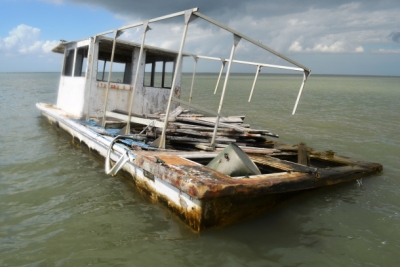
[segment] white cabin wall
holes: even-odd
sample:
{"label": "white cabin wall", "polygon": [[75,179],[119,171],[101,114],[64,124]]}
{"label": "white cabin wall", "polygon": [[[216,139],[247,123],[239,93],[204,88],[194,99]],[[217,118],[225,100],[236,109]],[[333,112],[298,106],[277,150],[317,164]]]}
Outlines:
{"label": "white cabin wall", "polygon": [[[168,101],[171,90],[164,88],[143,87],[144,79],[145,64],[146,54],[146,50],[144,50],[139,70],[138,80],[132,107],[132,112],[144,114],[161,113],[165,113],[168,103]],[[122,110],[128,112],[129,106],[129,102],[135,81],[137,66],[139,58],[140,48],[136,46],[133,50],[131,70],[131,84],[111,83],[108,95],[107,106],[107,110],[110,111],[116,109]],[[99,41],[97,40],[94,51],[93,61],[93,74],[90,93],[89,100],[89,115],[92,117],[99,117],[103,116],[103,112],[105,100],[105,96],[107,87],[107,82],[103,82],[97,81],[98,61],[97,57],[98,53],[98,47]],[[181,69],[178,71],[177,80],[174,92],[175,97],[180,98],[181,86]],[[171,108],[173,110],[180,104],[173,102]]]}
{"label": "white cabin wall", "polygon": [[[86,77],[64,76],[64,72],[61,75],[57,100],[57,107],[66,112],[77,117],[82,117],[85,111],[84,110],[85,105]],[[75,58],[77,53],[77,48],[80,47],[85,46],[90,44],[90,39],[71,44],[66,48],[66,54],[69,49],[75,50],[74,51]],[[75,64],[76,59],[74,59]]]}
{"label": "white cabin wall", "polygon": [[[98,39],[95,46],[94,59],[93,66],[94,68],[90,93],[89,114],[92,117],[99,117],[103,116],[103,112],[107,87],[107,82],[97,81],[98,63],[98,57],[99,39]],[[122,110],[127,111],[129,106],[129,101],[130,95],[132,91],[132,84],[110,83],[107,104],[107,110],[111,110],[118,109]],[[136,68],[134,62],[131,70]],[[134,51],[132,56],[133,60],[135,56],[135,51]]]}
{"label": "white cabin wall", "polygon": [[84,113],[84,97],[85,89],[84,91],[85,85],[85,77],[75,77],[61,76],[57,101],[57,107],[66,112],[70,114],[78,117],[82,117]]}

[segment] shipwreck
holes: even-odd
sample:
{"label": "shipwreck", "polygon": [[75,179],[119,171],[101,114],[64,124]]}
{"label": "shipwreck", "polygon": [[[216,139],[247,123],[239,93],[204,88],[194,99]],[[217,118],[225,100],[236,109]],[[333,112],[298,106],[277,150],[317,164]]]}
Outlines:
{"label": "shipwreck", "polygon": [[[87,39],[60,43],[52,52],[64,54],[56,104],[36,103],[37,108],[48,121],[72,136],[74,142],[85,148],[91,153],[105,159],[105,173],[112,175],[120,174],[130,179],[141,193],[162,204],[196,231],[208,228],[228,225],[260,214],[272,208],[283,199],[302,191],[356,180],[382,170],[382,165],[341,156],[330,151],[324,152],[313,150],[304,144],[288,145],[276,141],[279,136],[267,130],[254,129],[244,122],[244,116],[229,116],[223,113],[224,99],[232,64],[247,64],[255,67],[255,76],[249,99],[250,102],[260,68],[272,68],[299,72],[303,74],[293,112],[295,113],[304,86],[311,70],[261,43],[202,14],[195,8],[97,34]],[[221,68],[215,90],[223,83],[219,105],[216,110],[210,110],[192,102],[193,81],[188,100],[181,99],[182,60],[185,56],[194,59],[193,80],[196,73],[197,60],[212,60],[221,62]],[[228,59],[207,55],[198,55],[184,51],[187,32],[194,19],[201,19],[231,34],[233,38]],[[153,24],[177,17],[182,17],[183,29],[179,50],[175,51],[146,44],[146,35]],[[287,62],[290,66],[276,65],[258,62],[234,60],[235,50],[242,39]],[[129,29],[137,29],[141,35],[141,42],[134,42],[119,38]],[[122,75],[116,80],[112,75],[115,65],[123,66]],[[220,79],[225,69],[224,82]]]}

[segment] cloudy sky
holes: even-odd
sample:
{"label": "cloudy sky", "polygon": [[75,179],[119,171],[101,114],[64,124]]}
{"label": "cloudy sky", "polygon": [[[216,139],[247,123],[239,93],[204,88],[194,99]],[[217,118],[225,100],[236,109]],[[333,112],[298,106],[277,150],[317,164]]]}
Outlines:
{"label": "cloudy sky", "polygon": [[[59,71],[61,67],[61,56],[50,51],[62,39],[69,41],[83,39],[104,31],[145,20],[199,6],[200,12],[231,27],[297,61],[311,69],[314,74],[383,75],[400,76],[400,0],[362,0],[357,1],[331,0],[282,0],[278,1],[260,0],[204,0],[200,1],[184,0],[139,0],[40,0],[0,0],[0,72],[37,71]],[[232,40],[231,35],[195,19],[190,25],[185,51],[211,55],[219,57],[228,57]],[[183,22],[176,19],[162,25],[150,25],[153,29],[146,40],[146,44],[155,44],[172,49],[178,49]],[[283,63],[241,41],[235,57],[245,59],[252,52],[250,59],[274,64]],[[125,38],[140,41],[134,32],[124,34]],[[204,65],[199,71],[209,71],[208,66]]]}

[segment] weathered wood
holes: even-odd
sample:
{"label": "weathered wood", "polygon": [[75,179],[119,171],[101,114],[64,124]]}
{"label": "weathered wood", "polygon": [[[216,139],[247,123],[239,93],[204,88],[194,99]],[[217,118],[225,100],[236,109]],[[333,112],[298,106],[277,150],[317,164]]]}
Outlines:
{"label": "weathered wood", "polygon": [[[174,125],[181,129],[191,129],[200,131],[213,132],[213,128],[211,127],[196,125],[186,123],[178,122],[173,122],[172,126],[173,125]],[[235,129],[227,128],[218,128],[217,131],[224,132],[236,132]]]}
{"label": "weathered wood", "polygon": [[221,133],[217,133],[217,135],[224,136],[240,137],[257,138],[262,138],[264,137],[260,134],[246,133],[224,132],[219,132]]}
{"label": "weathered wood", "polygon": [[298,163],[304,165],[308,166],[309,164],[309,159],[308,155],[307,148],[306,144],[301,142],[298,146]]}
{"label": "weathered wood", "polygon": [[[244,116],[230,116],[226,117],[222,117],[220,118],[220,122],[227,123],[243,123],[243,120]],[[210,122],[215,122],[216,118],[217,117],[200,117],[199,120]]]}
{"label": "weathered wood", "polygon": [[[149,114],[135,113],[133,111],[131,115],[136,117],[145,118],[149,118],[156,119],[160,118],[160,115],[158,114]],[[119,113],[119,114],[128,115],[128,112],[123,110],[118,109],[114,109],[113,111],[112,109],[112,112]]]}
{"label": "weathered wood", "polygon": [[202,144],[196,144],[195,147],[202,150],[209,151],[213,151],[213,148],[211,146]]}
{"label": "weathered wood", "polygon": [[202,114],[180,114],[179,117],[204,117],[204,115]]}
{"label": "weathered wood", "polygon": [[[136,117],[137,116],[133,116],[129,119],[131,119],[131,122],[140,124],[145,125],[154,124],[154,126],[159,127],[163,127],[163,123],[159,121],[152,119]],[[128,118],[128,116],[123,114],[107,111],[106,112],[106,116],[122,120],[122,121],[126,121]]]}
{"label": "weathered wood", "polygon": [[[245,153],[252,154],[262,154],[267,155],[277,153],[281,152],[279,151],[281,150],[267,148],[263,148],[246,146],[239,146]],[[225,148],[220,148],[216,150],[218,151],[221,150],[221,151]],[[219,145],[225,147],[228,145]]]}
{"label": "weathered wood", "polygon": [[264,156],[250,155],[248,156],[256,163],[257,163],[269,166],[283,171],[290,172],[311,173],[309,172],[314,171],[314,168],[312,168],[302,165],[288,161],[284,160],[280,160],[280,159],[265,155]]}
{"label": "weathered wood", "polygon": [[[198,119],[194,119],[184,118],[177,117],[176,120],[190,123],[197,124],[214,127],[215,126],[215,122],[209,122]],[[222,128],[229,128],[237,130],[235,131],[246,132],[248,129],[245,128],[240,126],[228,124],[226,123],[219,123],[219,125],[218,126]]]}

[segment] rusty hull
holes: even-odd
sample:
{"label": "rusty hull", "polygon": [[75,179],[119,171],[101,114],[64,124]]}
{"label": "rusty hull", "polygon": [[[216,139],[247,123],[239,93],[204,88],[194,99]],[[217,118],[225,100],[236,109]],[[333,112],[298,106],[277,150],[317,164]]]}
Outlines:
{"label": "rusty hull", "polygon": [[[262,213],[272,208],[282,200],[300,191],[346,182],[362,178],[370,174],[380,172],[382,168],[381,164],[363,162],[339,156],[331,156],[329,160],[348,165],[332,168],[318,169],[272,158],[276,168],[280,168],[282,172],[278,173],[259,175],[249,178],[234,179],[229,176],[219,173],[193,161],[180,157],[178,152],[149,152],[141,151],[137,156],[134,164],[140,167],[172,185],[190,196],[191,198],[201,200],[201,215],[183,211],[180,207],[167,206],[172,209],[188,224],[194,229],[198,231],[206,228],[223,226],[237,222]],[[321,159],[328,159],[326,153],[318,152]]]}

